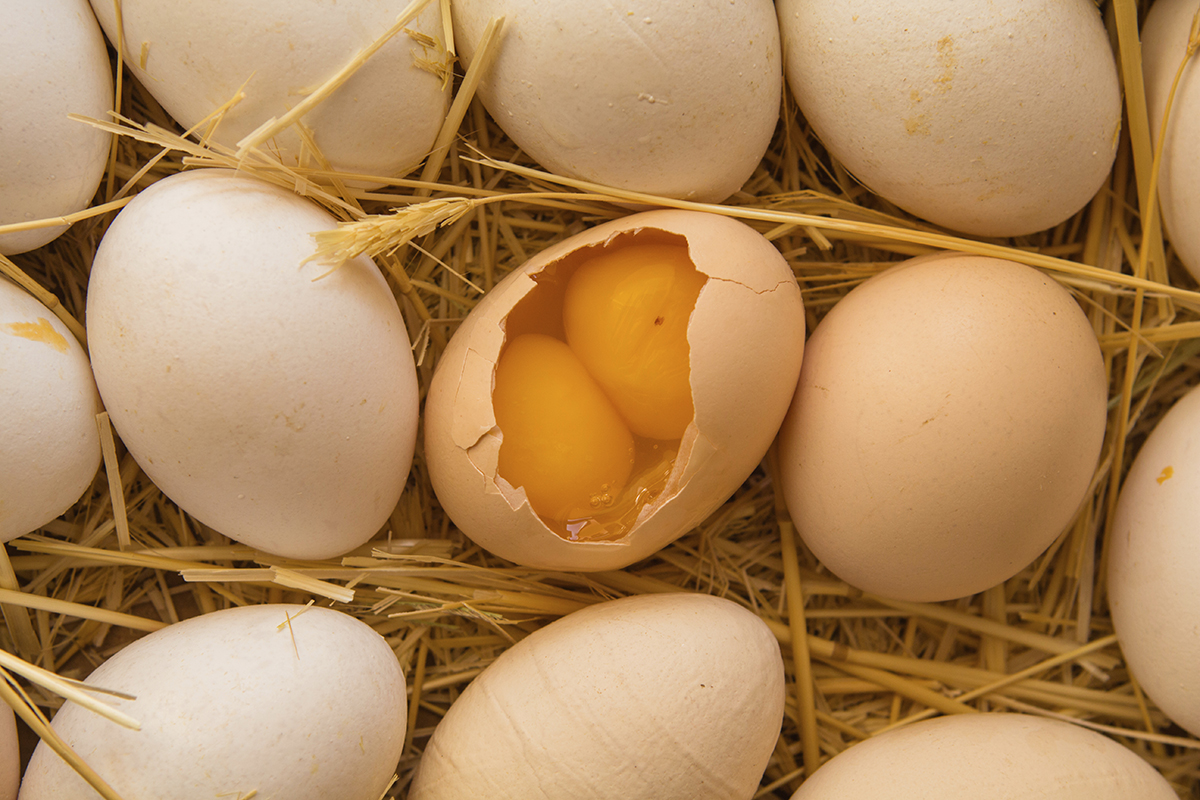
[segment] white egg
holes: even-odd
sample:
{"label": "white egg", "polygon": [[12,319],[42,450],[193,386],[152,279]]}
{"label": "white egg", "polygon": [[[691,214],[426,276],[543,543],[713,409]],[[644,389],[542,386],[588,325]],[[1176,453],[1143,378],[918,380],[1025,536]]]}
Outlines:
{"label": "white egg", "polygon": [[1106,180],[1115,155],[1121,118],[1121,103],[1114,57],[1101,19],[1092,0],[916,0],[899,4],[845,0],[778,0],[788,83],[803,115],[831,153],[866,186],[907,211],[940,225],[980,236],[1012,236],[1040,231],[1067,219],[1087,203]]}
{"label": "white egg", "polygon": [[766,0],[706,0],[684,4],[671,0],[639,0],[618,4],[574,0],[547,5],[536,0],[456,0],[452,6],[456,40],[465,63],[470,64],[489,19],[503,16],[506,24],[497,57],[479,87],[479,97],[501,128],[526,152],[551,172],[626,189],[711,202],[723,200],[742,186],[764,155],[778,120],[782,77],[778,28],[772,4]]}
{"label": "white egg", "polygon": [[[111,136],[67,116],[72,113],[103,120],[113,108],[113,76],[103,36],[86,0],[1,0],[0,9],[5,23],[0,28],[0,81],[4,86],[4,106],[0,121],[0,226],[71,214],[88,207],[104,172]],[[14,254],[36,249],[62,234],[67,226],[53,226],[0,235],[0,254]]]}
{"label": "white egg", "polygon": [[265,182],[224,170],[203,170],[168,176],[140,194],[114,219],[96,254],[88,289],[88,332],[97,384],[118,433],[146,474],[188,513],[224,534],[259,549],[294,558],[326,558],[344,553],[370,539],[388,519],[405,483],[414,449],[418,409],[416,373],[405,326],[394,297],[376,265],[362,257],[331,273],[325,264],[306,261],[316,249],[311,233],[335,227],[335,218],[309,201]]}
{"label": "white egg", "polygon": [[30,532],[53,520],[73,505],[92,482],[102,459],[96,417],[101,408],[87,355],[75,337],[49,309],[7,279],[0,277],[0,443],[0,543]]}
{"label": "white egg", "polygon": [[1195,667],[1200,661],[1200,598],[1195,587],[1200,584],[1200,427],[1200,391],[1193,389],[1172,407],[1143,444],[1125,479],[1109,536],[1108,596],[1113,624],[1131,672],[1149,697],[1175,722],[1200,737],[1200,675]]}
{"label": "white egg", "polygon": [[784,673],[778,643],[758,616],[730,601],[698,593],[633,596],[585,608],[544,627],[508,650],[469,685],[438,725],[425,750],[409,794],[410,800],[585,798],[595,800],[750,800],[778,739],[784,703]]}
{"label": "white egg", "polygon": [[[125,65],[183,127],[191,128],[243,90],[246,97],[224,115],[212,138],[231,147],[271,118],[283,116],[393,26],[409,0],[359,0],[295,3],[279,0],[249,3],[232,0],[210,0],[200,3],[177,0],[122,0]],[[401,32],[370,57],[348,81],[302,118],[322,153],[337,170],[386,177],[404,174],[420,162],[431,148],[448,109],[450,93],[449,68],[439,2],[433,2]],[[289,165],[321,166],[305,153],[296,129],[288,129],[262,147]],[[115,48],[118,36],[114,2],[94,0],[93,8]]]}
{"label": "white egg", "polygon": [[[1159,173],[1159,195],[1162,218],[1169,238],[1180,259],[1193,276],[1200,280],[1200,176],[1200,68],[1194,55],[1182,74],[1172,105]],[[1142,33],[1143,70],[1151,132],[1156,142],[1161,131],[1168,95],[1180,65],[1184,58],[1197,5],[1189,0],[1158,0],[1152,6],[1145,20]]]}
{"label": "white egg", "polygon": [[1065,722],[1022,714],[991,713],[953,716],[918,722],[858,743],[833,758],[802,784],[791,800],[1016,800],[1176,800],[1176,795],[1170,784],[1152,767],[1130,750],[1102,735]]}
{"label": "white egg", "polygon": [[[250,796],[294,800],[379,800],[394,773],[402,750],[406,724],[406,689],[402,669],[386,641],[365,624],[342,612],[318,607],[261,604],[218,611],[169,626],[127,646],[94,671],[85,683],[136,698],[99,695],[103,701],[142,724],[137,732],[68,702],[53,718],[54,730],[123,798],[169,800]],[[29,763],[19,796],[21,800],[90,800],[99,796],[58,755],[41,742]]]}

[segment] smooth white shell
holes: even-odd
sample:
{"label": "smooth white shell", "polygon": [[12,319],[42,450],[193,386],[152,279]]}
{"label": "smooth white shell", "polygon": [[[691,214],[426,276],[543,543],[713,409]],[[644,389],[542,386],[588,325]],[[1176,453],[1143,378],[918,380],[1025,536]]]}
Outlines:
{"label": "smooth white shell", "polygon": [[[166,800],[244,796],[257,789],[256,797],[295,800],[378,800],[395,771],[403,744],[406,721],[405,678],[389,645],[368,626],[346,614],[328,609],[285,605],[257,605],[219,611],[177,623],[134,642],[96,669],[85,683],[135,696],[133,701],[102,694],[102,701],[141,722],[141,731],[131,731],[69,702],[54,716],[53,727],[88,764],[124,798]],[[89,800],[100,797],[46,744],[37,745],[20,792],[20,800]]]}
{"label": "smooth white shell", "polygon": [[1115,62],[1101,18],[1091,0],[934,0],[888,3],[859,0],[778,0],[788,82],[803,115],[832,154],[869,188],[907,211],[940,225],[980,236],[1010,236],[1041,231],[1068,218],[1086,204],[1105,181],[1116,153],[1122,111]]}
{"label": "smooth white shell", "polygon": [[405,326],[393,295],[375,264],[361,257],[330,273],[327,265],[305,261],[316,249],[311,233],[335,226],[333,217],[307,200],[272,185],[225,170],[184,172],[158,181],[123,209],[106,233],[93,264],[88,293],[88,330],[96,381],[116,429],[143,470],[171,498],[200,521],[245,544],[292,558],[326,558],[347,552],[371,538],[387,520],[404,486],[413,454],[418,413],[416,373]]}
{"label": "smooth white shell", "polygon": [[[457,330],[439,362],[426,401],[425,449],[430,476],[437,497],[458,528],[486,549],[518,563],[550,569],[592,571],[622,568],[655,552],[702,521],[737,489],[763,458],[786,412],[801,366],[805,324],[802,301],[790,267],[773,245],[750,227],[728,217],[690,211],[658,210],[634,215],[602,224],[550,247],[513,272],[488,293]],[[695,419],[685,432],[672,476],[660,497],[642,511],[631,531],[619,541],[566,541],[546,527],[527,504],[523,489],[514,490],[495,478],[501,438],[491,403],[493,373],[504,341],[504,320],[516,304],[536,285],[533,276],[580,248],[601,245],[638,230],[665,231],[687,242],[689,256],[698,271],[708,276],[687,326]]]}
{"label": "smooth white shell", "polygon": [[0,443],[0,543],[33,531],[67,511],[91,483],[102,459],[96,417],[101,408],[88,358],[76,338],[50,310],[7,279],[0,277]]}
{"label": "smooth white shell", "polygon": [[1200,391],[1195,388],[1176,403],[1160,421],[1138,453],[1124,482],[1110,535],[1108,594],[1113,623],[1129,668],[1148,696],[1176,723],[1200,736],[1200,596],[1195,588],[1200,585]]}
{"label": "smooth white shell", "polygon": [[[344,0],[340,2],[241,1],[122,0],[126,65],[181,126],[190,129],[244,88],[245,98],[226,114],[213,139],[231,147],[273,117],[281,117],[387,31],[409,4],[408,0]],[[439,42],[429,47],[402,31],[372,56],[348,81],[302,118],[325,157],[339,171],[389,177],[409,172],[429,151],[448,110],[451,85],[420,62],[447,62],[439,2],[432,2],[407,28]],[[301,139],[291,128],[262,147],[291,166],[301,161]],[[112,0],[94,0],[93,7],[113,47],[119,39]]]}
{"label": "smooth white shell", "polygon": [[783,665],[778,645],[767,626],[751,612],[730,601],[702,594],[663,594],[631,597],[587,607],[540,629],[507,651],[470,684],[435,730],[427,746],[409,795],[410,800],[581,798],[599,800],[750,800],[779,735],[784,700]]}
{"label": "smooth white shell", "polygon": [[857,744],[833,758],[802,784],[791,800],[1016,800],[1177,800],[1171,785],[1137,754],[1102,735],[1065,722],[1022,714],[991,713],[945,717],[915,723]]}
{"label": "smooth white shell", "polygon": [[[1193,276],[1200,280],[1200,68],[1193,56],[1181,76],[1172,105],[1159,174],[1159,193],[1162,217],[1169,238],[1180,259]],[[1186,50],[1193,18],[1198,6],[1189,0],[1157,0],[1146,17],[1142,33],[1143,70],[1151,132],[1156,142],[1160,132],[1170,88]]]}
{"label": "smooth white shell", "polygon": [[[113,78],[104,38],[86,0],[0,0],[0,79],[4,86],[4,104],[0,119],[0,226],[66,215],[86,208],[96,191],[105,168],[111,135],[67,117],[71,113],[104,120],[113,106]],[[15,254],[38,248],[65,232],[65,225],[0,235],[0,254]]]}
{"label": "smooth white shell", "polygon": [[551,172],[625,189],[710,202],[721,201],[740,188],[763,157],[778,120],[782,77],[778,28],[772,4],[766,0],[703,0],[681,4],[675,0],[639,0],[618,4],[573,0],[456,0],[452,5],[456,40],[465,63],[470,64],[489,18],[505,17],[505,30],[496,59],[478,90],[481,100],[502,129],[526,152]]}

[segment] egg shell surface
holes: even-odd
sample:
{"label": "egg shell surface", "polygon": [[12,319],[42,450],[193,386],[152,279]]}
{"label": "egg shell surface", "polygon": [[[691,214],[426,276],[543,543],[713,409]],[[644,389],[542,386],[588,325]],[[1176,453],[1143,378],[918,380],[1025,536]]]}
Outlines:
{"label": "egg shell surface", "polygon": [[[702,521],[734,492],[763,458],[786,411],[800,368],[804,344],[804,312],[799,290],[787,263],[771,243],[751,228],[727,217],[692,211],[655,210],[604,223],[550,247],[513,271],[479,302],[453,336],[436,369],[426,401],[425,448],[432,484],[439,501],[460,530],[491,552],[524,565],[550,569],[591,571],[617,569],[650,555]],[[491,401],[495,366],[504,343],[506,315],[536,286],[535,276],[580,249],[636,240],[639,230],[664,232],[681,238],[696,269],[707,277],[687,326],[694,419],[685,432],[671,477],[658,499],[644,508],[629,533],[618,541],[570,541],[552,532],[529,507],[523,489],[510,487],[496,472],[501,438]]]}
{"label": "egg shell surface", "polygon": [[1065,722],[1017,713],[983,713],[952,716],[917,722],[856,744],[833,758],[802,784],[791,800],[1016,800],[1175,800],[1176,795],[1170,784],[1152,767],[1132,751],[1098,733]]}
{"label": "egg shell surface", "polygon": [[96,416],[102,409],[87,355],[68,328],[46,306],[6,279],[0,276],[0,443],[0,543],[34,531],[67,511],[90,485],[102,460]]}
{"label": "egg shell surface", "polygon": [[1108,576],[1109,607],[1126,663],[1146,693],[1175,723],[1200,736],[1200,677],[1195,666],[1200,662],[1200,600],[1195,589],[1200,583],[1200,449],[1200,392],[1193,389],[1175,404],[1159,422],[1137,454],[1123,484],[1111,531]]}
{"label": "egg shell surface", "polygon": [[[231,148],[269,119],[282,117],[391,28],[409,4],[408,0],[350,0],[336,3],[316,2],[210,0],[200,3],[177,0],[121,0],[125,64],[182,127],[191,129],[243,90],[245,97],[225,113],[212,139]],[[405,174],[421,161],[432,146],[449,107],[450,81],[436,71],[449,68],[439,2],[433,2],[401,32],[381,47],[347,81],[301,119],[323,154],[337,171],[387,177]],[[303,155],[301,138],[294,128],[283,131],[261,148],[293,167],[304,157],[309,165],[320,166],[310,155]],[[117,46],[118,34],[114,2],[97,0],[92,4],[110,42]],[[432,45],[417,37],[431,37]]]}
{"label": "egg shell surface", "polygon": [[[71,214],[87,207],[96,191],[105,168],[111,139],[110,135],[67,116],[72,113],[103,120],[113,108],[113,76],[103,35],[86,0],[1,0],[0,5],[0,80],[4,85],[4,106],[0,121],[0,226]],[[10,255],[36,249],[65,232],[66,225],[0,234],[0,254]]]}
{"label": "egg shell surface", "polygon": [[709,202],[721,201],[740,188],[763,157],[778,121],[782,79],[779,33],[772,3],[767,0],[702,0],[685,4],[667,0],[640,0],[619,4],[571,0],[455,0],[453,7],[455,38],[465,64],[470,64],[490,18],[504,17],[504,33],[495,59],[479,87],[479,98],[502,129],[526,152],[551,172],[619,188]]}
{"label": "egg shell surface", "polygon": [[[1162,219],[1168,236],[1181,261],[1194,277],[1200,280],[1200,137],[1200,70],[1193,56],[1182,73],[1171,108],[1158,176]],[[1143,74],[1152,136],[1158,141],[1172,83],[1186,52],[1196,5],[1186,0],[1156,0],[1146,17],[1142,32]]]}
{"label": "egg shell surface", "polygon": [[693,593],[634,596],[586,607],[540,629],[504,653],[469,685],[433,732],[415,777],[408,800],[566,798],[585,797],[597,800],[749,800],[757,787],[779,734],[784,702],[783,665],[778,644],[766,625],[751,612],[725,599]]}
{"label": "egg shell surface", "polygon": [[852,290],[824,318],[811,335],[795,396],[779,437],[781,481],[788,508],[806,545],[838,577],[867,592],[903,600],[940,601],[976,593],[1006,580],[1026,566],[1062,532],[1082,502],[1100,455],[1107,414],[1107,383],[1101,350],[1088,320],[1067,291],[1041,272],[1014,262],[953,253],[916,258],[884,271]]}
{"label": "egg shell surface", "polygon": [[1115,156],[1122,113],[1115,61],[1100,15],[1091,0],[919,0],[897,4],[850,0],[778,0],[788,83],[802,114],[834,157],[869,188],[907,211],[939,225],[980,236],[1013,236],[1044,230],[1068,218],[1087,203],[1106,180]]}
{"label": "egg shell surface", "polygon": [[309,259],[316,249],[311,233],[335,227],[334,218],[311,202],[270,184],[225,170],[198,170],[167,177],[139,194],[113,221],[96,254],[88,287],[88,333],[96,381],[117,432],[144,471],[168,496],[198,520],[244,544],[286,557],[317,559],[340,555],[369,540],[387,520],[401,493],[411,464],[418,418],[417,380],[406,329],[394,297],[376,265],[362,257],[335,270]]}
{"label": "egg shell surface", "polygon": [[[210,613],[169,626],[132,643],[102,664],[87,678],[86,684],[133,695],[136,701],[105,694],[103,702],[141,722],[141,731],[130,730],[69,702],[53,719],[54,730],[123,798],[166,800],[249,796],[295,800],[379,800],[395,770],[402,750],[406,720],[406,690],[403,672],[386,641],[365,624],[344,613],[325,608],[278,604],[238,607]],[[100,796],[44,743],[39,743],[26,771],[19,800],[91,800]]]}

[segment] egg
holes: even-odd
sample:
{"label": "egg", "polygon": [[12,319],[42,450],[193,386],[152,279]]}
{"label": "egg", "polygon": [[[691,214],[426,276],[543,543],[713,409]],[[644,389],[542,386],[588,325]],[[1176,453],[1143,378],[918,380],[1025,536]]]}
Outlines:
{"label": "egg", "polygon": [[1200,518],[1200,392],[1194,389],[1178,400],[1158,423],[1137,454],[1123,484],[1109,537],[1108,596],[1113,624],[1130,670],[1148,696],[1174,721],[1194,734],[1200,736],[1200,684],[1195,667],[1200,657],[1200,600],[1194,590],[1200,578],[1200,542],[1195,535]]}
{"label": "egg", "polygon": [[894,800],[1092,800],[1175,800],[1176,792],[1156,770],[1130,750],[1100,734],[1066,722],[1016,713],[989,713],[944,717],[915,723],[858,743],[833,758],[802,784],[791,800],[873,800],[884,797]]}
{"label": "egg", "polygon": [[0,543],[36,530],[67,511],[91,484],[102,459],[96,416],[102,410],[87,355],[72,333],[47,307],[8,280],[0,276],[0,439],[4,444],[0,451]]}
{"label": "egg", "polygon": [[1061,533],[1083,501],[1099,458],[1107,415],[1107,380],[1100,348],[1089,321],[1067,291],[1040,271],[1010,261],[953,253],[911,259],[879,274],[847,293],[813,331],[792,405],[779,434],[781,485],[790,512],[805,543],[826,566],[845,581],[868,592],[904,600],[939,601],[974,594],[1010,578],[1027,565]]}
{"label": "egg", "polygon": [[[346,614],[326,608],[285,605],[253,605],[214,612],[173,624],[130,644],[93,671],[85,684],[122,695],[100,694],[102,701],[141,723],[140,731],[130,730],[69,702],[52,719],[57,733],[122,797],[171,799],[231,797],[288,798],[292,800],[379,800],[394,774],[403,746],[406,722],[406,690],[403,672],[388,643],[367,625]],[[28,765],[19,800],[81,800],[99,797],[47,744],[39,743]]]}
{"label": "egg", "polygon": [[482,298],[453,336],[434,373],[426,402],[425,451],[433,489],[453,523],[480,546],[523,565],[566,570],[619,569],[651,554],[702,521],[737,489],[763,458],[784,415],[800,370],[805,320],[799,290],[786,261],[768,240],[740,221],[701,212],[656,209],[602,224],[550,247],[508,275]]}
{"label": "egg", "polygon": [[[62,216],[86,209],[95,194],[106,165],[111,137],[98,129],[68,118],[69,113],[104,120],[113,107],[113,76],[103,35],[86,0],[39,0],[36,4],[7,0],[1,6],[5,22],[0,28],[0,79],[5,87],[3,117],[0,121],[0,226]],[[65,225],[0,234],[0,254],[17,254],[38,248],[65,232]]]}
{"label": "egg", "polygon": [[870,189],[908,212],[940,225],[978,236],[1014,236],[1040,231],[1062,222],[1083,207],[1104,184],[1116,154],[1122,110],[1115,60],[1099,13],[1091,0],[918,0],[898,5],[849,0],[778,0],[788,84],[802,113],[829,152]]}
{"label": "egg", "polygon": [[87,325],[96,381],[115,428],[142,470],[179,506],[200,521],[242,543],[285,557],[319,559],[340,555],[369,540],[389,518],[405,484],[414,450],[418,412],[416,371],[405,326],[394,297],[378,268],[363,256],[332,272],[328,265],[308,260],[316,250],[312,234],[337,225],[332,215],[291,192],[228,170],[199,170],[166,177],[139,194],[114,220],[98,248],[88,286]]}
{"label": "egg", "polygon": [[[355,0],[338,3],[293,3],[282,0],[248,3],[226,0],[192,3],[175,0],[121,0],[125,63],[135,76],[184,128],[193,128],[242,90],[246,97],[225,113],[211,138],[231,148],[270,119],[282,117],[390,29],[409,5],[408,0]],[[450,58],[446,50],[439,2],[432,2],[401,32],[372,55],[349,80],[301,118],[320,151],[337,171],[383,177],[401,176],[419,163],[431,148],[448,110],[450,93]],[[300,164],[321,168],[294,128],[282,131],[261,148],[291,167]],[[112,0],[94,0],[94,10],[114,48],[118,41],[116,9]]]}
{"label": "egg", "polygon": [[778,644],[765,624],[752,612],[721,598],[693,593],[637,596],[596,604],[551,623],[513,646],[475,678],[434,729],[413,781],[408,800],[584,798],[595,800],[748,800],[755,792],[779,735],[784,703],[784,671]]}
{"label": "egg", "polygon": [[[1200,229],[1195,222],[1200,216],[1200,108],[1200,70],[1192,56],[1181,77],[1172,105],[1158,174],[1160,211],[1170,241],[1183,264],[1195,278],[1200,279]],[[1151,7],[1142,29],[1143,72],[1151,133],[1157,143],[1161,131],[1168,97],[1178,69],[1185,56],[1197,7],[1186,0],[1158,0]]]}
{"label": "egg", "polygon": [[490,18],[504,17],[504,30],[494,62],[483,76],[477,94],[498,125],[527,153],[549,171],[618,188],[710,202],[721,201],[739,189],[762,159],[778,121],[782,79],[778,25],[769,0],[713,0],[684,4],[667,0],[641,0],[618,4],[582,2],[556,3],[551,14],[539,0],[455,0],[452,7],[455,37],[463,62],[470,66]]}

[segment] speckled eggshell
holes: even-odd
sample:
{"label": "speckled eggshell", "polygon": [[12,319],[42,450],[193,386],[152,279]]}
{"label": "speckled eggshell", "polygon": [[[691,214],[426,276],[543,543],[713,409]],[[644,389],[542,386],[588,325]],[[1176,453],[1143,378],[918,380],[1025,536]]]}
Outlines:
{"label": "speckled eggshell", "polygon": [[[1194,56],[1181,76],[1172,105],[1159,173],[1159,196],[1162,216],[1167,234],[1180,259],[1194,277],[1200,280],[1200,69]],[[1187,0],[1156,0],[1146,18],[1142,32],[1143,73],[1152,135],[1158,140],[1171,86],[1185,54],[1193,18],[1197,10],[1196,4]]]}
{"label": "speckled eggshell", "polygon": [[721,201],[740,188],[763,157],[778,121],[782,79],[778,24],[770,0],[702,0],[683,4],[672,0],[635,0],[623,3],[596,3],[589,0],[455,0],[452,7],[456,42],[464,62],[470,64],[489,19],[504,16],[505,28],[496,58],[479,87],[479,97],[498,124],[527,153],[552,172],[620,188],[709,202]]}
{"label": "speckled eggshell", "polygon": [[50,310],[7,279],[0,277],[0,443],[0,543],[33,531],[67,511],[90,485],[102,460],[96,415],[102,410],[87,355],[74,336]]}
{"label": "speckled eggshell", "polygon": [[1108,596],[1113,623],[1129,668],[1145,692],[1174,722],[1200,736],[1200,599],[1195,588],[1200,584],[1200,391],[1193,388],[1168,411],[1140,449],[1125,480],[1109,536]]}
{"label": "speckled eggshell", "polygon": [[[617,569],[648,556],[699,523],[729,497],[763,458],[785,413],[799,372],[804,346],[804,316],[800,292],[787,263],[770,242],[748,226],[729,218],[699,212],[660,210],[636,214],[594,227],[547,249],[510,274],[482,299],[455,333],[435,371],[426,402],[425,435],[426,459],[435,493],[457,527],[477,543],[500,556],[525,565],[551,569],[591,571]],[[684,435],[671,477],[659,498],[644,509],[628,534],[618,541],[569,541],[553,533],[529,507],[523,490],[496,478],[500,439],[491,400],[494,368],[504,342],[504,318],[535,285],[535,275],[580,248],[603,245],[622,234],[641,229],[673,233],[685,241],[695,269],[708,276],[689,321],[690,379],[695,416]]]}
{"label": "speckled eggshell", "polygon": [[[136,701],[102,694],[103,701],[141,723],[141,731],[130,730],[69,702],[53,718],[54,730],[123,798],[169,800],[249,796],[295,800],[379,800],[394,773],[402,751],[406,723],[405,677],[388,643],[368,626],[347,614],[325,608],[275,604],[240,607],[210,613],[175,624],[130,644],[95,670],[85,683],[136,697]],[[99,797],[58,755],[41,742],[34,752],[21,788],[20,800],[92,800]]]}
{"label": "speckled eggshell", "polygon": [[336,226],[332,215],[291,192],[227,170],[201,170],[166,177],[138,195],[113,221],[98,250],[90,276],[87,315],[89,340],[96,381],[117,432],[147,475],[175,502],[200,521],[242,543],[291,558],[329,559],[368,541],[387,520],[400,495],[411,464],[418,418],[417,380],[407,332],[395,300],[377,266],[361,257],[332,272],[326,264],[306,260],[316,251],[312,233]]}
{"label": "speckled eggshell", "polygon": [[[270,0],[248,3],[235,0],[122,0],[126,65],[181,126],[191,128],[243,90],[246,96],[224,116],[212,139],[230,148],[273,117],[280,118],[388,31],[409,4],[408,0],[344,0],[340,2],[297,2]],[[334,169],[387,178],[407,173],[423,159],[432,146],[449,107],[450,85],[440,2],[433,2],[403,31],[375,52],[357,72],[301,119]],[[301,162],[302,141],[295,129],[287,129],[261,147],[290,166]],[[119,38],[113,1],[93,0],[94,10],[114,48]],[[308,164],[319,166],[308,153]]]}
{"label": "speckled eggshell", "polygon": [[[113,77],[103,35],[86,0],[0,0],[0,82],[4,87],[4,103],[0,121],[0,226],[61,216],[85,209],[93,198],[105,169],[111,136],[84,123],[67,118],[72,113],[103,120],[113,108]],[[67,226],[52,226],[0,235],[0,253],[10,255],[36,249],[62,234]]]}
{"label": "speckled eggshell", "polygon": [[1156,770],[1129,749],[1100,734],[1066,722],[1016,713],[990,713],[953,716],[918,722],[854,745],[829,761],[799,787],[791,800],[1016,800],[1175,800],[1177,796],[1170,784]]}
{"label": "speckled eggshell", "polygon": [[433,732],[415,777],[408,800],[526,800],[533,797],[615,800],[749,800],[757,788],[779,734],[784,702],[784,672],[779,646],[767,626],[752,612],[721,598],[695,594],[642,595],[597,604],[571,614],[534,633],[504,653],[468,686]]}
{"label": "speckled eggshell", "polygon": [[1116,153],[1122,111],[1115,60],[1100,16],[1092,0],[915,0],[899,4],[856,0],[778,0],[788,82],[801,112],[830,152],[869,188],[907,211],[940,225],[979,236],[1013,236],[1044,230],[1070,217],[1087,203],[1106,180]]}
{"label": "speckled eggshell", "polygon": [[1067,291],[1038,270],[1009,261],[951,253],[913,259],[885,271],[852,290],[828,313],[811,335],[795,396],[779,437],[781,484],[797,530],[816,556],[840,578],[868,592],[904,600],[939,601],[973,594],[1000,583],[1024,568],[1060,534],[1083,501],[1099,457],[1107,415],[1107,382],[1099,344],[1085,315]]}

